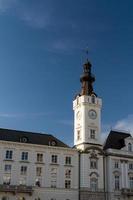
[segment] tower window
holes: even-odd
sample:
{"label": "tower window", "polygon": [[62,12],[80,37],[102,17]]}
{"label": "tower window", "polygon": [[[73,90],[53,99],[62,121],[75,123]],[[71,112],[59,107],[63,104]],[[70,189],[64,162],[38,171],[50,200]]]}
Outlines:
{"label": "tower window", "polygon": [[77,132],[77,140],[80,140],[81,138],[81,134],[79,133],[81,133],[79,129]]}
{"label": "tower window", "polygon": [[91,101],[94,105],[95,103],[95,95],[92,95],[91,97]]}
{"label": "tower window", "polygon": [[95,139],[95,137],[96,131],[94,129],[90,129],[90,137],[91,139]]}

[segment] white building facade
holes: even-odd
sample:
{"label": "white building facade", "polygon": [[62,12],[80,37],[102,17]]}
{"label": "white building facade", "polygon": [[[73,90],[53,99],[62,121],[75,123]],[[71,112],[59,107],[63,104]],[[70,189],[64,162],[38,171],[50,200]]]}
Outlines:
{"label": "white building facade", "polygon": [[51,135],[4,129],[0,129],[0,200],[95,200],[133,200],[133,139],[130,133],[123,132],[116,130],[111,130],[103,146],[100,141],[101,135],[101,119],[102,99],[97,96],[93,89],[94,76],[91,72],[91,64],[88,60],[83,66],[83,73],[80,79],[82,85],[80,93],[75,98],[73,102],[74,118],[74,148],[70,147]]}
{"label": "white building facade", "polygon": [[[3,200],[53,200],[57,199],[62,200],[78,199],[78,179],[79,179],[77,174],[78,170],[78,156],[79,158],[78,152],[74,149],[65,146],[63,143],[59,144],[57,139],[53,137],[52,140],[49,136],[45,138],[50,143],[48,145],[31,144],[25,141],[31,139],[32,143],[32,137],[36,138],[41,136],[40,140],[43,139],[43,134],[34,134],[22,132],[16,131],[10,130],[5,130],[7,139],[11,134],[13,140],[18,138],[21,142],[4,141],[2,139],[0,142],[0,199]],[[1,128],[0,132],[4,132]]]}

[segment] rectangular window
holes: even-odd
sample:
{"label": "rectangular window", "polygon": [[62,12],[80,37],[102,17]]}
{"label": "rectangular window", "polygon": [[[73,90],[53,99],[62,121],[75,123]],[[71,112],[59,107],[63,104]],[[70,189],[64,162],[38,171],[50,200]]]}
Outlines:
{"label": "rectangular window", "polygon": [[66,189],[70,189],[71,187],[71,181],[69,180],[65,180],[65,187]]}
{"label": "rectangular window", "polygon": [[7,150],[6,153],[5,157],[6,159],[10,159],[11,160],[13,156],[13,151],[11,150]]}
{"label": "rectangular window", "polygon": [[57,180],[57,168],[51,168],[51,186],[52,188],[56,188]]}
{"label": "rectangular window", "polygon": [[133,163],[129,163],[129,169],[132,170],[133,170]]}
{"label": "rectangular window", "polygon": [[22,185],[26,185],[26,177],[20,177],[19,184]]}
{"label": "rectangular window", "polygon": [[20,174],[23,175],[27,175],[27,166],[21,166],[21,170]]}
{"label": "rectangular window", "polygon": [[57,181],[55,180],[51,180],[51,188],[56,188]]}
{"label": "rectangular window", "polygon": [[11,177],[9,176],[4,176],[3,179],[3,184],[6,185],[10,185],[11,181]]}
{"label": "rectangular window", "polygon": [[69,169],[68,168],[65,172],[65,178],[71,178],[71,170]]}
{"label": "rectangular window", "polygon": [[97,169],[97,160],[95,159],[90,159],[90,168],[93,169]]}
{"label": "rectangular window", "polygon": [[42,174],[42,168],[40,167],[36,167],[36,176],[41,176]]}
{"label": "rectangular window", "polygon": [[11,173],[11,165],[5,165],[5,172],[7,173]]}
{"label": "rectangular window", "polygon": [[77,140],[80,140],[81,138],[80,130],[78,130],[77,133]]}
{"label": "rectangular window", "polygon": [[21,160],[26,161],[28,160],[28,152],[22,152],[21,156]]}
{"label": "rectangular window", "polygon": [[37,153],[37,162],[43,162],[43,154],[39,153]]}
{"label": "rectangular window", "polygon": [[115,161],[114,164],[114,168],[117,168],[118,170],[119,166],[119,161]]}
{"label": "rectangular window", "polygon": [[115,190],[119,190],[120,188],[120,180],[118,179],[120,179],[118,175],[116,175],[115,178]]}
{"label": "rectangular window", "polygon": [[57,155],[52,155],[51,160],[52,163],[57,163]]}
{"label": "rectangular window", "polygon": [[57,178],[57,168],[52,168],[51,171],[51,178]]}
{"label": "rectangular window", "polygon": [[133,187],[133,177],[129,177],[129,182],[130,188],[132,191]]}
{"label": "rectangular window", "polygon": [[90,181],[90,185],[91,191],[97,191],[98,187],[98,179],[94,178],[91,178]]}
{"label": "rectangular window", "polygon": [[37,178],[35,181],[35,185],[38,187],[41,187],[41,181],[42,183],[41,178]]}
{"label": "rectangular window", "polygon": [[95,137],[96,131],[94,129],[90,129],[90,137],[91,139],[95,139]]}
{"label": "rectangular window", "polygon": [[67,156],[66,155],[65,162],[66,165],[71,165],[71,157]]}

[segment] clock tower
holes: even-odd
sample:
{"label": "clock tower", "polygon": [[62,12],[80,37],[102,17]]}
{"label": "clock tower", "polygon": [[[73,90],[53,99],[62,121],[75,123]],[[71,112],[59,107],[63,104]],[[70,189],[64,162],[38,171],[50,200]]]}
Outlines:
{"label": "clock tower", "polygon": [[80,94],[78,94],[73,102],[74,118],[74,145],[79,149],[84,150],[91,144],[93,144],[100,145],[100,141],[101,123],[101,114],[102,100],[96,94],[93,89],[93,82],[95,81],[95,77],[94,76],[91,72],[91,64],[87,59],[87,61],[83,66],[83,73],[80,78],[80,81],[82,85]]}

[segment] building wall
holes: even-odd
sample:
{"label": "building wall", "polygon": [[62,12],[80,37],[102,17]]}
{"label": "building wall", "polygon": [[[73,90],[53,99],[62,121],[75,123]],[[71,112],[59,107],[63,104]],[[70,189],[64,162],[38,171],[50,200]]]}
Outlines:
{"label": "building wall", "polygon": [[[129,139],[125,139],[125,144],[126,144],[124,148],[120,150],[114,149],[108,149],[106,152],[106,168],[107,176],[106,174],[107,185],[107,189],[106,189],[108,196],[108,200],[128,200],[133,199],[133,157],[133,152],[128,150],[128,144],[129,142],[132,144],[132,148],[133,146],[132,138],[127,138]],[[119,187],[115,182],[115,177],[118,176],[119,178]],[[130,181],[130,177],[132,180],[132,181]]]}
{"label": "building wall", "polygon": [[[69,148],[56,147],[48,146],[36,145],[23,143],[19,143],[4,141],[0,141],[0,185],[3,185],[3,183],[7,177],[11,177],[10,185],[20,185],[20,181],[24,179],[26,186],[32,186],[34,191],[32,196],[29,196],[29,194],[22,194],[27,200],[33,199],[34,195],[34,200],[38,195],[41,200],[49,199],[50,200],[53,198],[63,200],[69,199],[70,200],[78,198],[78,161],[78,153],[75,149]],[[10,193],[6,193],[0,192],[0,196],[13,196],[9,199],[16,199],[21,194],[16,194],[15,196]],[[11,160],[5,159],[5,155],[7,150],[13,150],[13,156]],[[21,156],[22,152],[28,152],[28,161],[21,161]],[[21,166],[27,166],[27,171],[26,175],[20,175]],[[37,153],[43,154],[43,158],[44,158],[43,162],[37,162]],[[57,163],[51,163],[51,155],[57,155],[58,159]],[[36,176],[36,168],[41,166],[42,170],[41,176]],[[65,180],[71,181],[71,185],[70,188],[65,188]],[[11,172],[5,171],[5,165],[12,165]],[[66,165],[65,161],[66,157],[71,157],[71,163]],[[52,179],[56,184],[56,188],[51,188],[51,183]],[[36,182],[38,179],[40,182],[40,186],[36,186]],[[66,177],[66,170],[71,173]]]}

